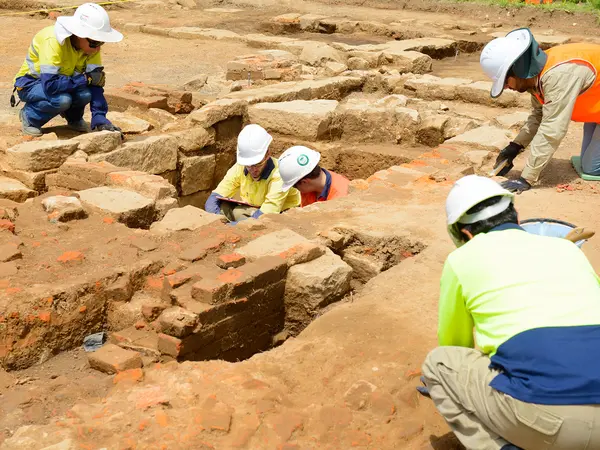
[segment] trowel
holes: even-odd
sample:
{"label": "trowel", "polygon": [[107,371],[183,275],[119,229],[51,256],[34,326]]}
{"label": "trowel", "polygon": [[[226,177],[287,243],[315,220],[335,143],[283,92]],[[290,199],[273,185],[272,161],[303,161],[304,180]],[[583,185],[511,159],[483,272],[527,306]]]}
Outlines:
{"label": "trowel", "polygon": [[578,227],[571,230],[568,234],[563,237],[572,242],[577,242],[581,240],[587,240],[595,235],[595,231],[582,227]]}
{"label": "trowel", "polygon": [[506,167],[509,163],[508,159],[504,160],[496,167],[491,170],[489,174],[490,177],[494,177],[495,176]]}

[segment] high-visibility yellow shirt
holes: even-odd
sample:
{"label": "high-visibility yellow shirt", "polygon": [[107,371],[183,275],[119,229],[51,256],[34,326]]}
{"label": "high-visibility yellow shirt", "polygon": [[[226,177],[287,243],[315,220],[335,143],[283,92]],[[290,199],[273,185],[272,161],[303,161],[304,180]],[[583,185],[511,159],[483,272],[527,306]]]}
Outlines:
{"label": "high-visibility yellow shirt", "polygon": [[287,209],[300,206],[300,192],[293,187],[286,192],[282,192],[282,187],[283,183],[278,168],[278,160],[275,158],[271,158],[264,170],[259,180],[255,181],[252,177],[242,165],[236,164],[230,168],[224,178],[215,189],[215,192],[225,197],[231,197],[238,194],[242,200],[255,206],[264,214],[273,213],[279,213]]}
{"label": "high-visibility yellow shirt", "polygon": [[500,371],[489,386],[525,402],[548,404],[600,404],[600,361],[597,357],[600,346],[600,280],[582,251],[574,244],[564,239],[531,234],[516,225],[504,224],[487,233],[479,234],[449,255],[446,261],[441,280],[438,334],[440,346],[474,347],[473,327],[477,346],[491,358],[491,367]]}
{"label": "high-visibility yellow shirt", "polygon": [[99,51],[92,55],[86,55],[83,51],[75,49],[72,45],[69,38],[64,39],[63,45],[60,44],[55,32],[55,26],[48,26],[35,35],[31,44],[24,62],[15,79],[27,75],[37,78],[44,74],[71,76],[88,72],[102,66],[101,55]]}

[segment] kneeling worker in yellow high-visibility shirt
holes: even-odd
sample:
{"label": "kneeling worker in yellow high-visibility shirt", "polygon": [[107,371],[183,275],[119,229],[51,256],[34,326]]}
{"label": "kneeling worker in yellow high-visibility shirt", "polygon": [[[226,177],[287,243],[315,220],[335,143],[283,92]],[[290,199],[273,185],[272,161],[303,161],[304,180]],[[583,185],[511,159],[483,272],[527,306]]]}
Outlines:
{"label": "kneeling worker in yellow high-visibility shirt", "polygon": [[441,280],[438,334],[440,346],[428,355],[423,366],[423,381],[427,386],[419,391],[431,397],[439,411],[463,445],[469,450],[524,449],[600,449],[600,280],[582,251],[569,240],[530,234],[518,225],[518,217],[513,205],[514,196],[491,179],[472,175],[459,179],[447,197],[446,208],[449,233],[458,247],[447,257]]}
{"label": "kneeling worker in yellow high-visibility shirt", "polygon": [[[205,211],[217,214],[224,214],[230,222],[234,224],[241,220],[252,218],[257,218],[264,214],[275,213],[280,213],[290,208],[300,206],[300,192],[293,188],[286,192],[281,189],[283,184],[278,167],[278,160],[270,155],[269,147],[273,139],[262,126],[251,124],[245,127],[238,136],[237,153],[237,163],[231,167],[223,179],[207,200],[205,204]],[[231,197],[238,194],[243,201],[253,206],[240,205],[218,199],[220,197]]]}

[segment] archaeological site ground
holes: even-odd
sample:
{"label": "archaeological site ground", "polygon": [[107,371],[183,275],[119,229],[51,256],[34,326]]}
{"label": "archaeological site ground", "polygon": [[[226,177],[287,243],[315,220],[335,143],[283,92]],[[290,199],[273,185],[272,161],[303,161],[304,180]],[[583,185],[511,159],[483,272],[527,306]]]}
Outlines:
{"label": "archaeological site ground", "polygon": [[[113,26],[126,35],[122,43],[103,46],[110,119],[124,130],[126,141],[108,131],[80,135],[67,129],[62,118],[53,119],[42,138],[24,138],[16,109],[9,106],[12,82],[34,34],[71,10],[28,12],[84,2],[56,0],[42,2],[0,1],[0,159],[0,450],[165,449],[462,449],[430,401],[416,393],[422,360],[436,344],[437,298],[442,265],[453,245],[446,232],[444,200],[454,181],[466,174],[488,174],[496,157],[528,117],[529,95],[506,91],[497,101],[489,97],[490,84],[479,68],[479,52],[488,41],[517,27],[529,26],[544,49],[564,42],[598,42],[595,16],[554,11],[432,1],[142,0],[107,6]],[[350,196],[230,226],[202,209],[207,197],[235,161],[236,136],[247,123],[259,123],[274,136],[272,147],[276,157],[292,145],[302,144],[322,152],[322,165],[352,179]],[[516,205],[523,219],[544,216],[598,229],[599,185],[579,179],[569,160],[580,151],[582,126],[573,123],[539,186],[517,197]],[[84,352],[83,338],[105,330],[108,342],[97,352]],[[600,267],[600,238],[582,246],[597,271]]]}

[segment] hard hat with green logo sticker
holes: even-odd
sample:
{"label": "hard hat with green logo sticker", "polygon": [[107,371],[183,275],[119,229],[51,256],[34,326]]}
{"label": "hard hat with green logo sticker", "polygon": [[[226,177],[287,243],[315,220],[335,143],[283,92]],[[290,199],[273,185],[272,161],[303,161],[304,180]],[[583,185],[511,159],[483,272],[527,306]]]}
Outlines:
{"label": "hard hat with green logo sticker", "polygon": [[320,153],[304,146],[295,146],[286,150],[279,159],[279,171],[283,182],[282,189],[284,192],[288,190],[302,179],[313,171],[320,161]]}

